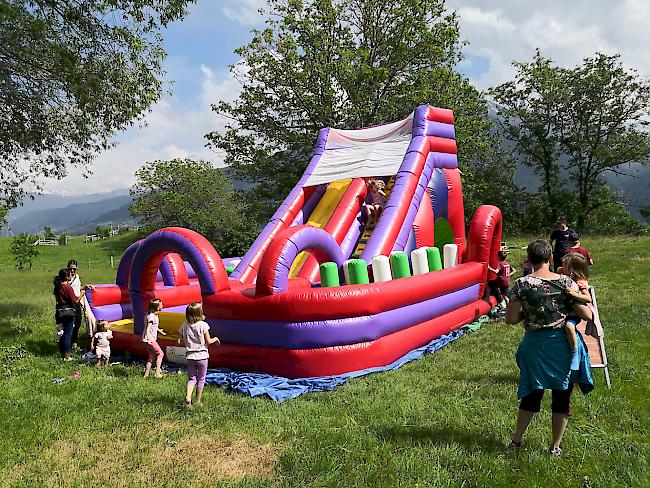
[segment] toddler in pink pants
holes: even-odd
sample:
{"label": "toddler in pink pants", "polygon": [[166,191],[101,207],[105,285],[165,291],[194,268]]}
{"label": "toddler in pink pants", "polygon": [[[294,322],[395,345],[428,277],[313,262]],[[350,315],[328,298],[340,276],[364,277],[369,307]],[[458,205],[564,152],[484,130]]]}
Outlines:
{"label": "toddler in pink pants", "polygon": [[186,351],[188,381],[185,401],[187,406],[191,406],[193,393],[196,385],[196,403],[200,405],[205,382],[209,356],[208,345],[215,344],[219,344],[219,338],[210,336],[209,325],[205,322],[201,304],[196,301],[187,306],[186,313],[186,322],[184,322],[179,331],[181,337],[178,342],[184,344]]}

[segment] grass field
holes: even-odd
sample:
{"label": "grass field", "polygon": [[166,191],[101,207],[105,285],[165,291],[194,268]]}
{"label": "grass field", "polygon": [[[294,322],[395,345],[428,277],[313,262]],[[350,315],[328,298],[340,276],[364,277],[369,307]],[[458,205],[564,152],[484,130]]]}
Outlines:
{"label": "grass field", "polygon": [[[409,364],[399,370],[356,379],[330,393],[309,394],[282,404],[239,396],[208,386],[203,407],[190,410],[181,407],[186,377],[173,374],[161,380],[143,380],[138,367],[115,365],[107,371],[58,360],[52,321],[51,277],[71,257],[77,257],[84,282],[111,283],[115,273],[107,265],[110,254],[118,255],[134,236],[129,236],[86,245],[77,240],[66,248],[44,248],[33,272],[0,272],[0,486],[296,486],[475,487],[498,486],[543,487],[650,487],[648,435],[650,415],[650,238],[614,238],[583,241],[594,252],[593,278],[605,327],[613,388],[607,391],[601,371],[595,371],[596,389],[588,398],[575,394],[573,415],[563,444],[565,457],[551,460],[546,453],[550,437],[549,399],[545,398],[542,412],[533,422],[525,439],[526,448],[512,458],[501,454],[515,422],[517,373],[513,356],[524,329],[493,321],[474,334],[467,334],[434,355]],[[0,269],[12,266],[7,239],[0,239]],[[82,377],[57,386],[50,379],[65,376],[78,369]],[[515,267],[524,251],[510,253]],[[509,244],[526,244],[522,239]]]}

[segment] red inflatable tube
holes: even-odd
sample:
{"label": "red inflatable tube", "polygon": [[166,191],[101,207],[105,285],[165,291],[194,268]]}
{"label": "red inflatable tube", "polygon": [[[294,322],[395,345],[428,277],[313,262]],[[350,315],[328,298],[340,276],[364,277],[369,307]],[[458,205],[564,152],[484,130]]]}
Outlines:
{"label": "red inflatable tube", "polygon": [[[369,342],[325,348],[296,350],[246,345],[225,344],[210,347],[209,367],[224,367],[240,371],[263,371],[267,373],[291,378],[335,375],[389,364],[414,349],[421,346],[470,322],[489,311],[490,305],[481,299],[436,318],[410,327]],[[146,357],[145,347],[139,335],[114,332],[113,349],[123,352],[129,351],[135,356]],[[175,341],[160,338],[159,343],[163,350],[168,346],[177,345]]]}
{"label": "red inflatable tube", "polygon": [[262,245],[260,245],[246,267],[239,276],[238,281],[243,284],[249,284],[253,282],[257,273],[261,261],[270,243],[277,234],[283,230],[289,227],[304,204],[305,198],[305,190],[301,189],[292,203],[287,208],[283,215],[275,224]]}
{"label": "red inflatable tube", "polygon": [[[342,243],[351,225],[355,222],[359,211],[367,195],[367,183],[361,178],[355,178],[350,184],[335,210],[324,228],[325,231],[332,235],[339,245]],[[319,281],[319,266],[317,260],[310,254],[297,276],[306,278],[313,283]]]}
{"label": "red inflatable tube", "polygon": [[251,320],[270,320],[311,321],[370,315],[411,304],[463,288],[481,281],[484,274],[484,265],[477,263],[465,263],[456,267],[399,280],[363,285],[350,285],[328,288],[297,289],[266,296],[255,296],[255,287],[243,288],[239,290],[229,290],[205,297],[203,304],[205,316],[217,319],[221,318]]}
{"label": "red inflatable tube", "polygon": [[128,303],[130,300],[128,289],[127,287],[121,287],[117,285],[107,285],[103,286],[99,286],[85,292],[90,295],[90,302],[93,307],[123,303]]}
{"label": "red inflatable tube", "polygon": [[175,253],[170,253],[165,256],[165,260],[169,263],[174,281],[174,286],[183,286],[189,284],[189,279],[186,267],[183,260],[179,254]]}
{"label": "red inflatable tube", "polygon": [[454,124],[453,110],[449,109],[445,109],[429,106],[427,112],[426,116],[428,120],[430,120],[443,123]]}
{"label": "red inflatable tube", "polygon": [[146,300],[150,300],[154,298],[160,298],[163,302],[164,307],[171,307],[183,305],[198,301],[202,301],[201,291],[200,286],[192,285],[184,285],[182,286],[162,289],[158,289],[152,292],[150,291],[145,291],[146,296]]}
{"label": "red inflatable tube", "polygon": [[477,209],[471,221],[468,235],[467,260],[482,263],[484,267],[482,274],[481,281],[480,297],[483,293],[487,282],[496,278],[496,274],[487,269],[487,262],[493,268],[497,268],[498,262],[498,253],[500,246],[502,231],[502,215],[499,208],[491,205],[483,205]]}
{"label": "red inflatable tube", "polygon": [[427,246],[432,248],[434,245],[434,216],[430,197],[429,190],[425,189],[413,225],[416,241],[416,247],[418,248]]}
{"label": "red inflatable tube", "polygon": [[462,190],[462,186],[459,169],[445,169],[444,171],[447,182],[448,190],[448,221],[450,225],[454,239],[454,243],[458,246],[458,256],[459,262],[463,262],[463,258],[466,250],[465,237],[465,222]]}

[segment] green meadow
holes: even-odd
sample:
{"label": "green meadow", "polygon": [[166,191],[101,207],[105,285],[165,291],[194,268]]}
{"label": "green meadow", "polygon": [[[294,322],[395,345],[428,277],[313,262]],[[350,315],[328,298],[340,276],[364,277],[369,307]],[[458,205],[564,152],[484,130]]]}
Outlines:
{"label": "green meadow", "polygon": [[[65,364],[58,359],[53,320],[52,277],[71,258],[77,258],[84,283],[109,283],[115,279],[109,256],[118,262],[120,254],[136,237],[131,234],[89,244],[75,238],[67,247],[43,248],[31,271],[15,272],[7,238],[0,241],[0,486],[89,486],[386,487],[649,487],[650,364],[650,238],[625,237],[586,239],[582,243],[594,253],[592,285],[596,288],[603,324],[613,386],[607,390],[602,370],[594,370],[596,389],[587,397],[574,395],[574,413],[563,443],[564,455],[559,460],[546,455],[550,437],[550,398],[527,432],[524,449],[512,456],[502,454],[515,422],[517,370],[513,357],[524,328],[492,321],[434,354],[397,370],[353,380],[332,392],[308,394],[281,404],[241,396],[208,385],[202,407],[189,410],[182,405],[186,378],[181,374],[171,374],[160,380],[141,378],[141,367],[117,364],[104,371],[79,360]],[[80,370],[81,376],[55,385],[51,379],[68,375]],[[509,259],[516,268],[525,251],[513,250]],[[510,246],[525,246],[526,239],[509,239]]]}

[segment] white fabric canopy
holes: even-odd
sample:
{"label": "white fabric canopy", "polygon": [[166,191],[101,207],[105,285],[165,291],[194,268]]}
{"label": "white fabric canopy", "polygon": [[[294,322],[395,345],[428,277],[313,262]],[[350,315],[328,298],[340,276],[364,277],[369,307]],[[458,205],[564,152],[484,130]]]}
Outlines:
{"label": "white fabric canopy", "polygon": [[317,185],[350,178],[381,176],[389,176],[397,173],[411,140],[413,113],[407,118],[401,121],[374,127],[356,130],[344,130],[330,129],[324,152],[304,186]]}

